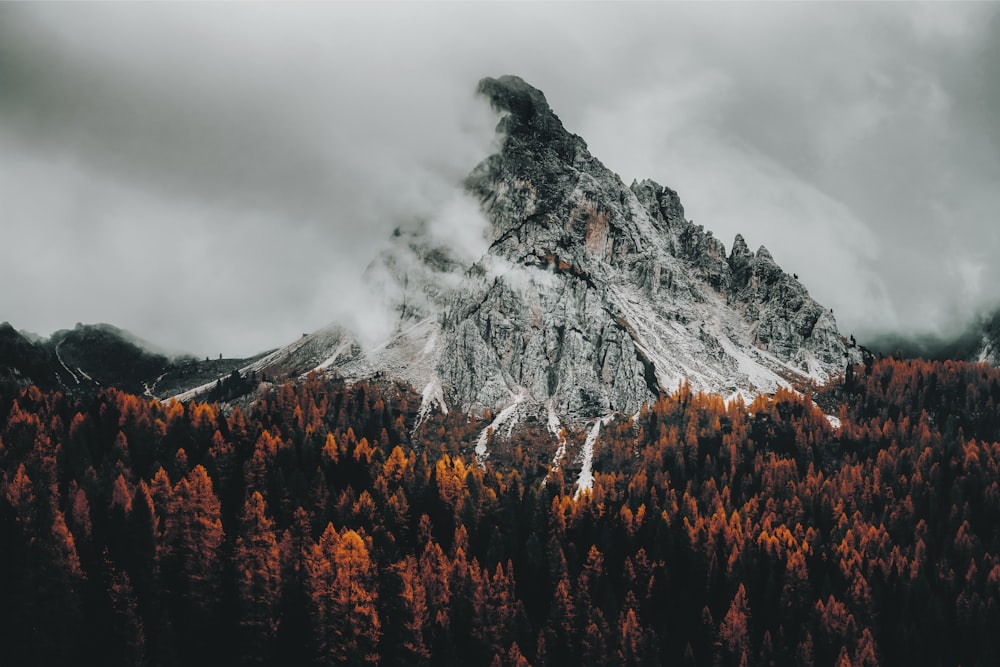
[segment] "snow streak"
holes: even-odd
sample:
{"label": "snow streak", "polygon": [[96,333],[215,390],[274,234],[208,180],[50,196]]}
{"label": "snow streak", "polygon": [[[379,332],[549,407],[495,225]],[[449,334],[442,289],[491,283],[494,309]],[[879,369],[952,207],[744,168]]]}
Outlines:
{"label": "snow streak", "polygon": [[480,433],[475,450],[477,461],[481,467],[485,467],[485,461],[489,457],[488,448],[488,442],[491,435],[495,435],[505,424],[508,426],[507,437],[509,437],[518,420],[513,419],[525,399],[525,394],[523,390],[514,397],[514,402],[509,406],[500,412],[489,426]]}
{"label": "snow streak", "polygon": [[582,492],[592,490],[594,478],[593,473],[593,459],[594,447],[600,432],[601,427],[607,425],[612,419],[614,415],[609,415],[595,421],[585,441],[582,453],[582,465],[580,474],[576,484],[577,488],[574,498],[579,498]]}

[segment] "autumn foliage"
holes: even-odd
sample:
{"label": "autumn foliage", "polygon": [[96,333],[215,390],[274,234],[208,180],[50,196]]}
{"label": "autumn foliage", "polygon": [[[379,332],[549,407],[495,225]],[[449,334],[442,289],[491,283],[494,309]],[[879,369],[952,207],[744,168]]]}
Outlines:
{"label": "autumn foliage", "polygon": [[528,425],[509,442],[494,440],[489,465],[479,467],[471,450],[486,422],[453,413],[438,415],[414,430],[418,397],[400,387],[310,380],[265,390],[248,409],[154,401],[106,388],[89,400],[2,385],[0,408],[0,645],[4,664],[201,665],[633,665],[760,666],[996,665],[1000,652],[1000,372],[979,364],[885,361],[852,369],[843,380],[808,397],[787,390],[746,403],[681,390],[602,430],[595,456],[594,489],[578,496],[569,472],[549,469],[553,444],[544,430]]}

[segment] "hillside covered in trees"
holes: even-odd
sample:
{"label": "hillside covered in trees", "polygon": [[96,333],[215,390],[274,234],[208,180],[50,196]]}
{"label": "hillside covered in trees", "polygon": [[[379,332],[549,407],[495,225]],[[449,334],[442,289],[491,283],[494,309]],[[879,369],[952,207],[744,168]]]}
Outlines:
{"label": "hillside covered in trees", "polygon": [[413,432],[417,396],[400,387],[312,379],[263,391],[246,410],[201,403],[163,403],[110,389],[82,398],[0,384],[0,643],[4,664],[205,665],[248,664],[325,665],[638,665],[755,666],[995,665],[1000,656],[1000,372],[983,364],[882,361],[850,369],[843,379],[809,397],[782,390],[747,404],[682,389],[603,429],[595,457],[593,491],[577,496],[574,485],[548,466],[548,433],[524,428],[482,469],[471,451],[484,422],[454,413],[432,417]]}

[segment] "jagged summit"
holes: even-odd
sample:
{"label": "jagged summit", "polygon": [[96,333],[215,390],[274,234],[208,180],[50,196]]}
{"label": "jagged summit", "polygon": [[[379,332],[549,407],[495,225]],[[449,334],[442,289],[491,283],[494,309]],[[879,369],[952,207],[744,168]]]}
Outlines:
{"label": "jagged summit", "polygon": [[[473,261],[461,262],[446,244],[436,243],[419,229],[395,233],[393,249],[382,255],[367,273],[392,298],[389,305],[398,316],[397,334],[375,349],[363,350],[342,336],[320,332],[313,347],[337,346],[319,368],[353,379],[385,374],[411,383],[424,394],[424,410],[453,408],[471,412],[494,411],[497,430],[533,413],[553,424],[602,418],[616,412],[632,414],[661,391],[673,391],[685,379],[696,389],[725,393],[770,391],[781,385],[823,380],[841,371],[852,352],[840,336],[831,313],[811,299],[797,279],[781,270],[765,247],[752,253],[739,235],[730,253],[710,232],[686,219],[678,193],[649,179],[626,185],[589,152],[584,140],[565,129],[541,92],[514,75],[480,80],[478,90],[502,116],[496,129],[502,140],[498,151],[481,162],[466,179],[466,190],[477,199],[488,222],[488,252]],[[289,347],[283,369],[297,357]],[[302,373],[317,364],[303,360]]]}
{"label": "jagged summit", "polygon": [[534,134],[545,142],[550,142],[554,139],[569,135],[558,118],[552,111],[543,93],[515,75],[505,75],[498,78],[484,77],[477,86],[477,92],[487,98],[494,109],[503,115],[497,129],[508,135]]}
{"label": "jagged summit", "polygon": [[[730,252],[709,230],[688,220],[676,191],[648,179],[627,185],[588,151],[585,141],[564,128],[541,92],[514,75],[480,80],[478,90],[500,114],[498,149],[470,172],[464,186],[488,221],[481,256],[470,256],[429,233],[426,225],[395,231],[385,251],[365,274],[378,293],[387,294],[396,332],[380,345],[364,347],[343,327],[333,325],[235,369],[244,377],[285,377],[316,371],[352,379],[386,377],[410,383],[423,394],[422,412],[452,410],[495,414],[494,431],[535,415],[558,434],[560,422],[597,423],[615,413],[632,414],[658,394],[688,381],[694,389],[732,395],[828,379],[859,353],[839,335],[832,313],[814,301],[795,277],[784,272],[764,246],[752,253],[742,236],[736,236]],[[55,335],[52,359],[58,372],[90,368],[77,353],[89,348],[136,347],[136,342],[104,327]],[[144,385],[149,392],[168,391],[189,399],[211,390],[215,382],[185,383],[170,366]],[[6,331],[10,348],[26,344]]]}
{"label": "jagged summit", "polygon": [[535,88],[516,75],[504,75],[497,78],[485,77],[478,82],[477,93],[486,97],[498,112],[510,112],[518,121],[528,124],[533,118],[541,116],[555,118],[548,104],[543,92]]}
{"label": "jagged summit", "polygon": [[[481,249],[474,253],[433,235],[426,223],[394,232],[389,247],[365,273],[393,316],[395,333],[377,346],[363,346],[348,330],[335,324],[253,360],[165,366],[141,384],[148,394],[188,399],[252,385],[256,379],[293,377],[313,372],[336,374],[347,379],[386,378],[407,383],[423,394],[418,423],[433,411],[493,415],[475,446],[481,460],[489,455],[491,434],[506,434],[518,423],[532,418],[546,425],[559,443],[553,466],[568,456],[561,425],[584,425],[588,432],[580,456],[580,488],[587,487],[594,443],[612,414],[635,414],[643,404],[687,381],[693,389],[735,396],[824,381],[860,357],[860,350],[840,336],[832,312],[815,302],[794,275],[786,274],[764,246],[753,252],[738,234],[730,251],[705,228],[688,220],[677,192],[648,179],[627,185],[588,151],[585,141],[564,128],[541,92],[515,76],[480,80],[478,90],[500,114],[498,150],[474,168],[463,184],[488,221]],[[42,360],[60,377],[100,379],[83,357],[84,350],[139,350],[135,342],[103,329],[65,333]],[[0,352],[31,345],[14,332],[0,328]],[[209,370],[233,374],[225,388]],[[135,355],[137,365],[153,357]]]}
{"label": "jagged summit", "polygon": [[[498,151],[475,167],[464,183],[489,222],[486,254],[464,262],[444,243],[436,242],[420,228],[394,233],[393,248],[378,259],[366,275],[387,295],[397,319],[397,334],[374,349],[363,349],[339,328],[326,329],[270,355],[281,360],[281,372],[328,371],[350,378],[390,376],[413,384],[425,396],[423,410],[452,408],[499,414],[496,429],[533,413],[553,424],[602,418],[615,412],[634,413],[643,403],[687,380],[696,389],[725,393],[769,391],[780,385],[822,380],[842,370],[850,353],[829,311],[813,301],[798,280],[782,271],[765,248],[752,253],[741,236],[736,238],[731,253],[710,232],[688,220],[677,192],[648,179],[626,185],[589,152],[583,140],[565,129],[541,92],[514,75],[480,80],[477,90],[502,114],[497,130],[502,140]],[[263,359],[252,370],[266,371]]]}

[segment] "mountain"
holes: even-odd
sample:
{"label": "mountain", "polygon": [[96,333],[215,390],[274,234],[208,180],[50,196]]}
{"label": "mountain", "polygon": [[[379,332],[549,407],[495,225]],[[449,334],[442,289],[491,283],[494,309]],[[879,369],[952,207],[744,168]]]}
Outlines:
{"label": "mountain", "polygon": [[483,255],[468,262],[453,246],[428,234],[427,224],[394,232],[391,247],[374,262],[365,276],[397,318],[396,332],[382,344],[367,350],[338,325],[307,336],[245,368],[244,372],[305,373],[313,369],[355,379],[383,376],[407,382],[423,394],[422,414],[433,409],[497,414],[494,430],[522,419],[540,417],[555,427],[563,420],[581,422],[617,413],[633,414],[646,402],[686,381],[695,389],[731,395],[824,381],[843,370],[848,360],[860,361],[860,351],[839,334],[832,311],[815,302],[795,277],[784,272],[765,247],[752,252],[738,235],[730,252],[708,230],[687,220],[677,193],[648,179],[628,186],[588,151],[585,141],[565,129],[541,92],[515,76],[482,79],[477,89],[499,113],[500,149],[472,170],[464,185],[490,223]]}
{"label": "mountain", "polygon": [[128,332],[108,324],[83,325],[78,323],[74,329],[58,331],[47,339],[35,335],[18,332],[6,321],[0,327],[0,372],[23,382],[31,382],[47,389],[57,389],[69,392],[87,392],[102,386],[113,386],[140,394],[147,388],[146,381],[162,373],[172,362],[167,356],[153,345]]}
{"label": "mountain", "polygon": [[79,324],[74,329],[58,331],[49,338],[46,345],[51,348],[58,363],[57,374],[66,386],[113,385],[138,393],[143,393],[145,379],[155,377],[165,369],[169,359],[152,345],[125,331],[108,324],[86,325]]}
{"label": "mountain", "polygon": [[16,330],[6,321],[0,324],[0,375],[10,376],[19,381],[32,382],[45,389],[59,387],[58,380],[53,366],[51,353]]}
{"label": "mountain", "polygon": [[[197,360],[187,356],[172,355],[127,331],[108,324],[78,324],[72,329],[57,331],[48,338],[17,331],[5,321],[0,326],[0,377],[12,378],[18,384],[35,384],[44,389],[52,389],[73,394],[91,393],[102,387],[114,387],[128,392],[156,397],[170,396],[194,386],[209,383],[203,393],[206,400],[217,400],[216,382],[255,359],[239,359]],[[257,387],[256,383],[240,382],[239,387],[246,393]],[[230,395],[233,388],[230,380]]]}
{"label": "mountain", "polygon": [[337,323],[252,360],[174,360],[112,326],[97,325],[59,332],[47,341],[34,343],[8,328],[0,333],[0,359],[23,359],[22,374],[64,389],[109,384],[163,398],[224,400],[257,387],[257,381],[300,377],[312,371],[337,375],[348,380],[383,378],[412,385],[422,396],[421,415],[453,409],[480,416],[492,413],[494,432],[526,420],[540,420],[557,434],[562,423],[595,423],[615,413],[634,414],[646,403],[688,381],[692,389],[732,396],[824,381],[861,359],[861,350],[839,334],[832,312],[814,301],[795,276],[784,272],[764,246],[752,252],[738,235],[730,252],[710,232],[688,220],[677,193],[648,179],[627,185],[589,152],[584,139],[566,130],[541,92],[515,76],[482,79],[477,90],[499,114],[499,150],[474,168],[464,187],[488,222],[479,252],[473,255],[432,231],[430,222],[395,231],[386,250],[370,266],[364,277],[395,320],[395,331],[379,345],[367,346]]}

